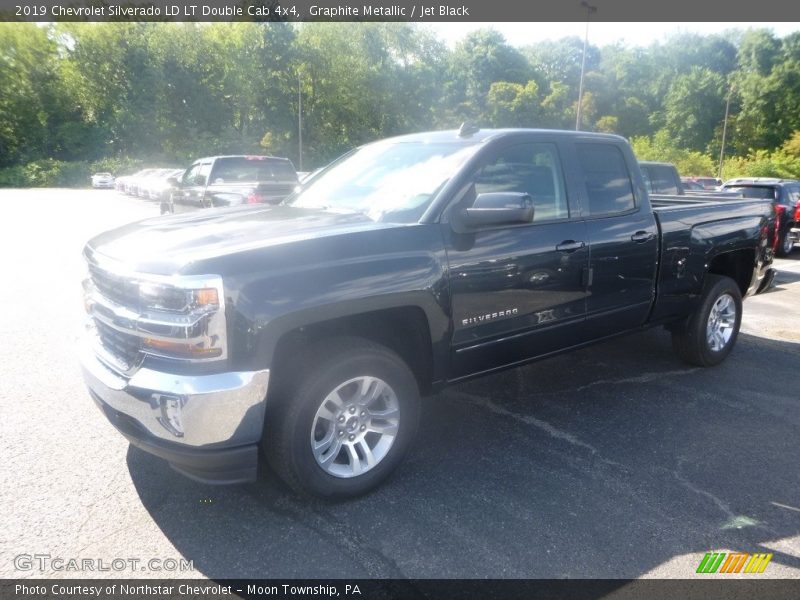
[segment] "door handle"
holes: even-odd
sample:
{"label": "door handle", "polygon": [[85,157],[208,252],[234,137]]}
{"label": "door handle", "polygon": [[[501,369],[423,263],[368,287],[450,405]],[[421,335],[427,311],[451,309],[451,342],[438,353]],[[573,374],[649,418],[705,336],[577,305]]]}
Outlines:
{"label": "door handle", "polygon": [[644,243],[654,239],[655,235],[654,233],[645,231],[638,231],[631,236],[631,240],[636,243]]}
{"label": "door handle", "polygon": [[566,240],[556,246],[556,250],[560,252],[564,252],[569,253],[579,250],[585,247],[585,242],[582,241]]}

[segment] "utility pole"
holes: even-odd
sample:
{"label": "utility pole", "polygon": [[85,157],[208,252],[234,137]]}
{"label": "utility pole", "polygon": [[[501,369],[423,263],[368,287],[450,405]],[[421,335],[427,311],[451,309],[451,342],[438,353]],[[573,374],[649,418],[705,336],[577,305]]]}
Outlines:
{"label": "utility pole", "polygon": [[732,93],[734,92],[735,86],[731,85],[727,97],[726,104],[723,127],[719,162],[718,173],[718,178],[722,179],[722,173],[724,160],[724,156],[726,140],[727,126],[729,114],[729,110]]}
{"label": "utility pole", "polygon": [[298,133],[299,153],[298,170],[303,172],[303,151],[302,128],[302,93],[301,72],[299,68],[297,72],[298,78]]}
{"label": "utility pole", "polygon": [[589,4],[585,0],[581,2],[581,6],[586,9],[587,13],[585,35],[583,49],[580,75],[578,103],[577,108],[576,131],[580,130],[582,119],[582,104],[584,81],[585,66],[588,43],[588,35],[590,18],[591,14],[597,12],[597,7]]}

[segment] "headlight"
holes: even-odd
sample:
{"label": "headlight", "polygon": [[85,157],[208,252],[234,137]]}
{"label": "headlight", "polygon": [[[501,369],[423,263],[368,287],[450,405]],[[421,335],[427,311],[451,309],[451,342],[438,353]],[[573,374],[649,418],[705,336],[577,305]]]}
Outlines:
{"label": "headlight", "polygon": [[216,287],[208,287],[196,289],[186,289],[168,285],[148,283],[141,283],[139,287],[139,294],[142,310],[166,311],[180,313],[189,312],[193,310],[213,310],[219,307],[219,293]]}
{"label": "headlight", "polygon": [[88,324],[105,350],[123,359],[126,370],[136,362],[136,357],[140,354],[180,360],[207,361],[227,359],[227,331],[223,282],[220,276],[208,275],[164,277],[110,269],[90,263],[88,276],[84,281],[84,305],[92,321]]}
{"label": "headlight", "polygon": [[206,360],[224,358],[226,354],[226,327],[224,309],[224,299],[221,280],[205,278],[194,286],[195,278],[187,278],[171,284],[140,282],[139,287],[140,309],[141,313],[137,326],[142,336],[142,349],[147,354],[169,358]]}

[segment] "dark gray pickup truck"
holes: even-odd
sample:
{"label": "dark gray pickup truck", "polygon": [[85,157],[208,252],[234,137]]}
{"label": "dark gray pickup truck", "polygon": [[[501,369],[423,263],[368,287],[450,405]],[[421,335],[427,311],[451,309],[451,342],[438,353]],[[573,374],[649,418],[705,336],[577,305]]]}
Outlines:
{"label": "dark gray pickup truck", "polygon": [[110,421],[132,443],[168,461],[178,471],[205,482],[230,483],[255,479],[260,452],[293,488],[328,498],[363,494],[387,477],[410,447],[417,426],[420,399],[450,384],[654,325],[670,329],[678,355],[694,365],[713,366],[725,359],[737,341],[743,297],[764,288],[771,279],[766,234],[774,213],[769,201],[650,201],[637,163],[625,139],[610,135],[540,130],[462,130],[398,137],[366,145],[329,166],[304,189],[278,206],[243,206],[162,217],[131,224],[92,239],[84,249],[89,274],[84,284],[89,323],[80,358],[91,395]]}
{"label": "dark gray pickup truck", "polygon": [[279,157],[254,155],[209,156],[196,160],[183,174],[181,178],[171,181],[173,188],[172,195],[162,212],[174,212],[174,203],[185,204],[200,207],[219,207],[261,203],[276,204],[294,192],[299,182],[294,166],[288,159]]}

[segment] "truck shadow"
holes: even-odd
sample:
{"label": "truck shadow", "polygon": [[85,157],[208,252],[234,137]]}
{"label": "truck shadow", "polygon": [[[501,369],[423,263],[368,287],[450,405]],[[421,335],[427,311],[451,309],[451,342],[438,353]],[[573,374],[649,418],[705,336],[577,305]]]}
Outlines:
{"label": "truck shadow", "polygon": [[230,487],[209,487],[183,478],[159,460],[131,447],[127,457],[129,471],[142,502],[164,534],[201,574],[211,578],[294,577],[343,578],[363,577],[462,578],[629,578],[647,575],[690,577],[700,560],[687,554],[712,550],[774,553],[770,569],[800,568],[800,559],[785,538],[798,535],[800,528],[797,431],[800,420],[795,384],[800,345],[744,335],[726,363],[714,369],[694,369],[675,359],[665,332],[649,331],[448,389],[425,402],[417,444],[394,476],[373,494],[337,505],[296,497],[266,469],[257,483]]}

